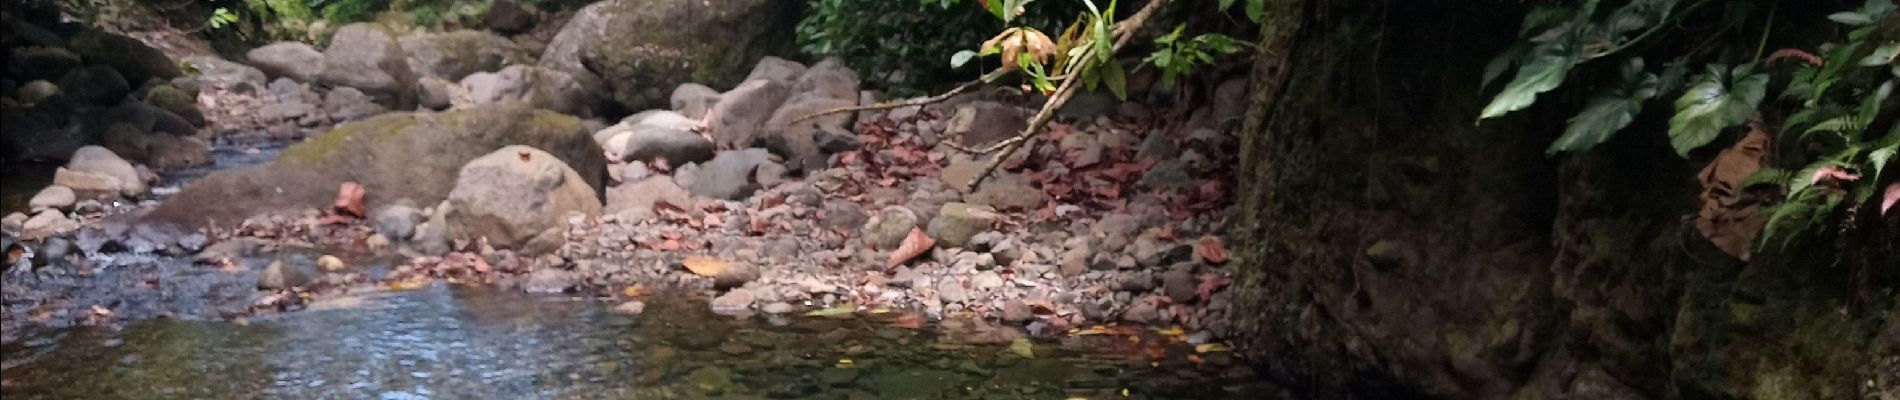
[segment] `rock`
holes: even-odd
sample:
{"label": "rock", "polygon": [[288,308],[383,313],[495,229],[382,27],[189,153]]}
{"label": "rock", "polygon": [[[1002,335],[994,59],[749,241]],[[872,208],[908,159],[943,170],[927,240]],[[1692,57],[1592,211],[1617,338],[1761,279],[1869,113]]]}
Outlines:
{"label": "rock", "polygon": [[275,259],[259,274],[257,283],[258,289],[273,290],[279,290],[297,287],[306,287],[315,282],[318,272],[307,260],[299,257],[294,257],[288,260],[281,258]]}
{"label": "rock", "polygon": [[1013,137],[1026,128],[1028,119],[1032,116],[1031,111],[1024,108],[983,100],[960,104],[949,120],[945,135],[965,147],[978,148],[986,147]]}
{"label": "rock", "polygon": [[238,92],[254,93],[264,88],[268,81],[266,74],[259,69],[248,65],[232,62],[220,58],[209,56],[195,56],[185,58],[185,63],[190,65],[199,72],[193,79],[203,87],[208,87]]}
{"label": "rock", "polygon": [[1155,165],[1143,175],[1140,184],[1144,187],[1156,189],[1186,189],[1195,187],[1200,182],[1192,177],[1186,169],[1185,164],[1178,159],[1166,159]]}
{"label": "rock", "polygon": [[317,265],[322,271],[329,272],[336,272],[341,271],[347,267],[345,263],[339,258],[332,255],[322,255],[317,260]]}
{"label": "rock", "polygon": [[817,132],[815,139],[818,150],[827,154],[839,153],[858,149],[861,145],[861,141],[856,134],[844,128],[824,127]]}
{"label": "rock", "polygon": [[937,290],[938,296],[943,302],[948,303],[964,302],[971,298],[963,283],[955,279],[945,279],[938,283]]}
{"label": "rock", "polygon": [[1069,244],[1069,248],[1062,253],[1059,260],[1059,269],[1063,276],[1078,276],[1089,269],[1093,250],[1085,238],[1077,238],[1080,240],[1072,240]]}
{"label": "rock", "polygon": [[853,121],[854,113],[838,113],[794,123],[794,120],[836,108],[856,106],[856,99],[845,99],[829,98],[819,92],[804,92],[790,98],[771,115],[753,140],[790,160],[792,165],[807,171],[819,170],[825,166],[826,154],[821,152],[817,142],[817,135],[826,129],[845,130]]}
{"label": "rock", "polygon": [[400,200],[395,204],[384,207],[374,213],[372,218],[376,232],[391,240],[400,242],[410,240],[416,233],[417,226],[424,216],[422,212],[411,205],[405,200]]}
{"label": "rock", "polygon": [[95,65],[73,70],[63,75],[57,84],[63,97],[84,104],[103,106],[117,104],[127,96],[131,90],[127,80],[112,68],[100,65]]}
{"label": "rock", "polygon": [[644,302],[637,300],[632,300],[620,304],[614,307],[609,311],[615,314],[627,316],[639,315],[643,313],[646,307]]}
{"label": "rock", "polygon": [[1157,307],[1153,302],[1144,300],[1136,300],[1121,316],[1121,321],[1139,324],[1155,324],[1163,322]]}
{"label": "rock", "polygon": [[1179,146],[1163,131],[1157,130],[1151,132],[1141,143],[1136,155],[1136,160],[1140,160],[1150,158],[1154,158],[1160,160],[1168,160],[1179,156],[1180,152]]}
{"label": "rock", "polygon": [[808,70],[807,66],[800,63],[773,56],[765,56],[758,61],[750,72],[742,81],[748,81],[760,79],[773,80],[789,86],[795,85]]}
{"label": "rock", "polygon": [[[135,167],[110,150],[99,146],[85,146],[74,152],[64,169],[74,172],[92,173],[111,177],[117,181],[119,192],[126,196],[137,196],[146,193],[147,186]],[[77,191],[87,189],[103,189],[97,185],[84,186],[61,184],[56,176],[56,183],[73,189]]]}
{"label": "rock", "polygon": [[706,162],[714,157],[714,144],[701,136],[681,127],[672,121],[687,121],[684,116],[663,110],[662,115],[651,116],[634,125],[623,122],[602,131],[611,135],[602,147],[612,154],[618,155],[622,161],[652,162],[663,157],[670,165]]}
{"label": "rock", "polygon": [[1149,272],[1143,271],[1132,271],[1117,275],[1111,287],[1113,290],[1137,293],[1146,293],[1156,287],[1156,276]]}
{"label": "rock", "polygon": [[721,270],[719,274],[713,277],[715,289],[729,289],[739,287],[758,279],[760,275],[758,268],[751,264],[743,262],[730,262],[725,269]]}
{"label": "rock", "polygon": [[316,83],[325,67],[325,55],[307,44],[301,42],[285,41],[254,48],[246,53],[246,58],[249,63],[268,76],[274,78],[288,78],[297,82],[308,83]]}
{"label": "rock", "polygon": [[467,97],[458,101],[452,96],[451,101],[458,108],[467,108],[477,105],[508,101],[524,102],[534,107],[582,117],[590,117],[598,113],[599,105],[588,97],[586,88],[580,82],[565,72],[546,68],[522,65],[512,65],[493,73],[473,73],[461,80],[460,87]]}
{"label": "rock", "polygon": [[676,88],[670,98],[672,109],[685,117],[696,120],[704,117],[721,98],[721,94],[709,87],[695,83],[685,83]]}
{"label": "rock", "polygon": [[491,30],[505,34],[513,34],[525,32],[534,27],[537,17],[535,11],[528,7],[510,0],[496,0],[491,2],[484,17],[484,26]]}
{"label": "rock", "polygon": [[13,49],[10,64],[18,73],[16,78],[23,80],[38,80],[57,79],[69,71],[81,66],[81,59],[79,55],[60,47],[21,47]]}
{"label": "rock", "polygon": [[691,208],[693,203],[692,195],[674,182],[671,178],[664,176],[650,176],[630,184],[625,184],[609,189],[604,213],[618,215],[621,219],[636,221],[657,218],[655,204],[662,202],[682,208]]}
{"label": "rock", "polygon": [[728,314],[735,313],[742,313],[748,311],[755,299],[755,295],[751,291],[741,288],[737,288],[731,290],[724,294],[713,299],[710,304],[711,309],[716,313]]}
{"label": "rock", "polygon": [[45,209],[53,209],[62,210],[70,208],[77,201],[77,197],[73,190],[65,186],[53,185],[43,189],[30,198],[29,202],[29,208],[34,210]]}
{"label": "rock", "polygon": [[489,72],[501,69],[503,65],[517,64],[530,58],[513,41],[490,32],[471,30],[458,30],[440,33],[419,32],[406,35],[398,39],[399,47],[406,55],[409,69],[419,77],[435,77],[451,81],[457,81],[475,72]]}
{"label": "rock", "polygon": [[153,87],[147,91],[143,100],[145,103],[177,115],[194,126],[204,126],[206,121],[202,111],[197,108],[197,102],[195,97],[174,86],[167,84],[162,84]]}
{"label": "rock", "polygon": [[447,201],[443,201],[434,208],[433,213],[427,221],[418,225],[416,234],[412,240],[414,250],[424,255],[438,256],[453,251],[453,242],[446,217],[452,208]]}
{"label": "rock", "polygon": [[863,227],[867,222],[869,217],[858,205],[845,202],[825,202],[820,215],[820,222],[829,229],[854,229]]}
{"label": "rock", "polygon": [[581,279],[575,272],[556,268],[542,268],[534,271],[528,275],[526,281],[522,283],[523,290],[529,293],[550,294],[564,293],[575,288]]}
{"label": "rock", "polygon": [[713,140],[720,146],[738,148],[749,147],[763,136],[762,126],[786,100],[790,95],[790,87],[780,82],[769,80],[749,80],[720,96],[719,100],[708,112],[707,119]]}
{"label": "rock", "polygon": [[[1021,176],[996,170],[976,191],[965,196],[965,202],[992,207],[998,210],[1035,210],[1044,205],[1045,194],[1042,190],[1032,187]],[[954,183],[959,186],[968,182],[967,181]]]}
{"label": "rock", "polygon": [[926,277],[915,269],[908,266],[899,266],[896,270],[886,282],[887,286],[910,288],[920,280],[926,279]]}
{"label": "rock", "polygon": [[775,302],[761,307],[761,311],[770,314],[788,314],[796,311],[796,308],[790,304],[783,302]]}
{"label": "rock", "polygon": [[1070,162],[1068,166],[1076,169],[1092,167],[1100,163],[1104,157],[1105,147],[1093,134],[1079,133],[1066,136],[1060,143],[1060,149],[1065,153],[1073,153],[1074,157]]}
{"label": "rock", "polygon": [[876,249],[895,249],[909,234],[913,229],[919,227],[921,220],[910,208],[901,206],[889,206],[870,216],[861,229],[860,234],[866,244]]}
{"label": "rock", "polygon": [[56,169],[53,184],[70,188],[81,198],[92,199],[115,199],[123,196],[123,188],[118,179],[109,175],[71,170],[62,167]]}
{"label": "rock", "polygon": [[552,154],[531,147],[518,145],[506,147],[471,161],[461,169],[456,185],[447,197],[452,210],[448,216],[449,230],[460,238],[487,238],[489,244],[499,248],[516,249],[526,254],[543,254],[554,250],[564,242],[568,215],[573,212],[595,218],[600,215],[601,205],[593,188],[572,169]]}
{"label": "rock", "polygon": [[780,0],[730,0],[712,4],[685,0],[607,0],[582,8],[550,43],[540,59],[541,65],[579,76],[585,74],[595,76],[577,79],[589,86],[601,84],[616,102],[630,110],[664,107],[668,99],[665,90],[690,81],[717,87],[737,85],[755,61],[766,54],[790,52],[793,38],[792,32],[803,7],[800,2]]}
{"label": "rock", "polygon": [[1034,318],[1032,311],[1021,299],[1012,299],[1004,302],[1001,311],[999,318],[1003,321],[1011,323],[1021,323],[1026,322]]}
{"label": "rock", "polygon": [[1169,297],[1175,304],[1190,304],[1196,301],[1198,281],[1193,270],[1193,264],[1184,263],[1175,265],[1161,275],[1163,293]]}
{"label": "rock", "polygon": [[[4,232],[8,234],[13,234],[22,231],[25,223],[31,218],[23,213],[15,212],[7,215],[3,218],[0,218],[0,232]],[[0,235],[1,238],[7,235]]]}
{"label": "rock", "polygon": [[387,249],[393,244],[390,238],[382,234],[372,234],[364,239],[364,244],[370,251],[379,253]]}
{"label": "rock", "polygon": [[362,119],[384,113],[388,109],[375,99],[353,87],[339,87],[327,92],[324,96],[322,107],[323,111],[336,121],[349,121]]}
{"label": "rock", "polygon": [[391,113],[345,124],[310,140],[285,148],[271,164],[217,171],[188,185],[147,214],[146,218],[197,227],[214,220],[227,224],[267,212],[327,206],[333,201],[342,182],[358,182],[373,199],[409,199],[419,204],[436,204],[447,197],[465,163],[513,143],[547,150],[578,171],[588,171],[581,176],[587,186],[599,188],[607,163],[579,119],[514,103],[506,103],[438,113]]}
{"label": "rock", "polygon": [[415,103],[413,91],[416,75],[411,68],[399,42],[383,30],[370,23],[355,23],[341,26],[331,39],[329,48],[323,52],[324,66],[318,81],[326,85],[354,88],[376,99],[377,103],[385,107],[400,110],[412,109]]}
{"label": "rock", "polygon": [[[770,153],[761,149],[747,149],[743,150],[720,152],[711,160],[698,166],[685,185],[686,189],[695,196],[717,199],[732,200],[744,199],[761,188],[756,172],[763,170],[762,166],[772,163]],[[676,172],[676,177],[688,174],[681,172]]]}
{"label": "rock", "polygon": [[53,83],[43,80],[36,80],[27,83],[20,88],[15,96],[21,103],[30,104],[38,103],[59,94],[59,87]]}
{"label": "rock", "polygon": [[1246,78],[1234,78],[1221,82],[1216,88],[1212,96],[1209,100],[1216,125],[1209,128],[1230,128],[1242,120],[1251,104],[1248,98],[1249,85]]}
{"label": "rock", "polygon": [[452,98],[456,95],[453,91],[460,90],[459,84],[451,82],[435,77],[420,77],[417,84],[417,97],[418,105],[421,109],[440,110],[449,108],[452,104]]}
{"label": "rock", "polygon": [[1080,91],[1071,97],[1057,112],[1057,118],[1078,121],[1078,126],[1085,127],[1098,116],[1102,116],[1114,110],[1119,102],[1117,98],[1105,88],[1104,89],[1091,91],[1087,90]]}
{"label": "rock", "polygon": [[71,37],[68,44],[70,49],[89,62],[106,66],[118,71],[129,82],[144,82],[151,79],[169,80],[183,75],[179,65],[159,51],[134,38],[90,29],[86,29]]}
{"label": "rock", "polygon": [[996,271],[984,271],[979,273],[971,279],[971,288],[982,293],[987,293],[1002,289],[1006,282]]}
{"label": "rock", "polygon": [[209,144],[196,137],[186,137],[166,135],[153,135],[147,145],[144,157],[135,159],[146,165],[161,170],[166,170],[211,164],[213,161],[212,150]]}
{"label": "rock", "polygon": [[1147,233],[1135,239],[1129,249],[1130,254],[1143,266],[1155,267],[1185,260],[1191,256],[1192,250],[1189,246],[1168,240],[1159,239]]}
{"label": "rock", "polygon": [[24,240],[34,240],[64,234],[79,229],[78,222],[73,221],[57,210],[47,209],[39,212],[23,222],[20,238]]}
{"label": "rock", "polygon": [[985,206],[951,202],[943,205],[935,223],[936,227],[937,239],[943,247],[966,247],[970,242],[971,237],[983,232],[990,230],[995,221],[999,216],[992,208]]}

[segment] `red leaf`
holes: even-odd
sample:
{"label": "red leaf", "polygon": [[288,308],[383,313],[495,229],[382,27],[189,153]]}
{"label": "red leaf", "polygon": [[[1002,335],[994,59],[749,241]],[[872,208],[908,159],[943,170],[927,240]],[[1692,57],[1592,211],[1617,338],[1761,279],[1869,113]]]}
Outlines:
{"label": "red leaf", "polygon": [[1822,58],[1806,51],[1792,48],[1778,50],[1770,54],[1766,61],[1772,62],[1786,58],[1794,58],[1815,66],[1821,66],[1824,64]]}
{"label": "red leaf", "polygon": [[340,186],[337,198],[333,204],[333,208],[337,213],[352,216],[357,218],[361,218],[366,216],[363,203],[363,199],[365,194],[364,188],[359,184],[355,182],[345,182]]}
{"label": "red leaf", "polygon": [[1214,293],[1219,291],[1222,288],[1232,283],[1231,279],[1224,277],[1209,277],[1202,280],[1196,287],[1196,293],[1202,303],[1206,304]]}
{"label": "red leaf", "polygon": [[1813,175],[1809,177],[1812,185],[1826,185],[1838,187],[1838,183],[1847,182],[1853,182],[1858,180],[1861,176],[1846,171],[1836,166],[1828,166],[1815,171]]}
{"label": "red leaf", "polygon": [[886,267],[886,272],[890,272],[896,267],[917,257],[929,251],[935,245],[935,240],[928,236],[921,228],[913,228],[897,249],[890,255]]}
{"label": "red leaf", "polygon": [[1888,211],[1893,208],[1896,203],[1900,203],[1900,181],[1887,186],[1884,191],[1884,199],[1881,208],[1881,216],[1886,216]]}
{"label": "red leaf", "polygon": [[1212,264],[1221,264],[1227,262],[1230,254],[1225,250],[1221,240],[1213,236],[1204,236],[1193,245],[1194,253],[1197,257],[1206,262]]}

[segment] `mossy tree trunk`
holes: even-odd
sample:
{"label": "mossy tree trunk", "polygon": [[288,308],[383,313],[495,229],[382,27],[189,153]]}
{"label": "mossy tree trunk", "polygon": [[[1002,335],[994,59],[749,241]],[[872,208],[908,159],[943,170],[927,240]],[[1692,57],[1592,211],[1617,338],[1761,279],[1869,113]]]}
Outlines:
{"label": "mossy tree trunk", "polygon": [[1580,100],[1564,91],[1544,95],[1538,108],[1501,120],[1472,123],[1486,100],[1478,79],[1486,62],[1510,43],[1526,6],[1517,2],[1338,2],[1269,0],[1269,17],[1262,29],[1243,144],[1233,245],[1242,269],[1236,288],[1243,350],[1273,376],[1286,378],[1306,397],[1387,397],[1420,393],[1451,398],[1856,398],[1879,365],[1900,365],[1890,344],[1900,332],[1879,333],[1892,304],[1893,272],[1864,273],[1869,265],[1894,266],[1893,233],[1876,229],[1846,251],[1818,243],[1820,256],[1847,254],[1845,267],[1796,262],[1742,263],[1711,247],[1685,220],[1696,208],[1698,161],[1675,157],[1656,121],[1645,122],[1587,154],[1546,157],[1543,150],[1562,130],[1562,124]]}

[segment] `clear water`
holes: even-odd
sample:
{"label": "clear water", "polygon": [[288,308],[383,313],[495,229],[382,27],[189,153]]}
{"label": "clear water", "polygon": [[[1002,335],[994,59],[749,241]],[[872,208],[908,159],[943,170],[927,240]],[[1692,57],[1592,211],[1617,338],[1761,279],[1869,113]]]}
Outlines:
{"label": "clear water", "polygon": [[134,323],[122,329],[71,329],[5,344],[0,383],[8,399],[462,399],[1059,399],[1270,398],[1267,383],[1224,353],[1193,354],[1192,347],[1181,343],[1141,345],[1141,336],[1089,335],[1034,342],[1032,359],[1018,355],[1004,329],[927,326],[918,330],[896,328],[875,316],[835,319],[812,317],[732,317],[709,314],[704,301],[673,297],[650,299],[644,315],[622,316],[608,312],[609,305],[580,299],[527,295],[505,290],[460,288],[439,284],[425,289],[346,296],[319,301],[311,309],[248,323],[159,320]]}

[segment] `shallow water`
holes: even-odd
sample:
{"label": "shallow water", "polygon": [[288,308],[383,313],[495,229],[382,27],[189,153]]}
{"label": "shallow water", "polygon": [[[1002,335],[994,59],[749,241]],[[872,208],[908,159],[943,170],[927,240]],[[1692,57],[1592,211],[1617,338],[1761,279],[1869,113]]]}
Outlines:
{"label": "shallow water", "polygon": [[1200,363],[1186,361],[1187,346],[1179,343],[1165,360],[1116,350],[1112,344],[1139,340],[1123,336],[1081,336],[1035,343],[1031,359],[1021,357],[1004,341],[975,345],[941,329],[902,330],[872,316],[835,319],[812,317],[731,317],[709,314],[704,301],[669,297],[649,300],[645,314],[631,317],[608,313],[606,304],[564,297],[531,296],[508,290],[460,288],[439,284],[424,289],[345,296],[318,301],[308,310],[250,323],[157,320],[134,323],[122,329],[86,328],[43,334],[2,346],[7,362],[0,378],[8,399],[85,398],[89,399],[240,398],[357,399],[489,398],[500,399],[736,398],[881,399],[1268,398],[1269,386],[1223,353],[1211,353]]}

